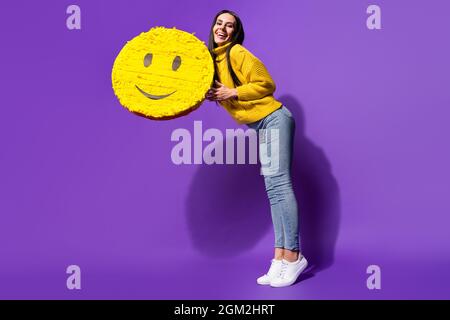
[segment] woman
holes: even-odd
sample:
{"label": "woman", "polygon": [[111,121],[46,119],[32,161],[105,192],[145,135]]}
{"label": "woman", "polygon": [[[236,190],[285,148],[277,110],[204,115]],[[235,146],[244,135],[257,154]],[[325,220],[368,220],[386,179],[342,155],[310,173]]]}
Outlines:
{"label": "woman", "polygon": [[[276,168],[261,168],[270,204],[275,237],[275,252],[268,272],[256,280],[258,284],[279,287],[289,286],[294,283],[300,274],[307,267],[307,259],[301,255],[298,233],[298,220],[297,203],[292,187],[290,170],[292,158],[293,140],[295,128],[295,123],[291,113],[285,106],[274,98],[275,84],[263,63],[243,46],[244,32],[240,18],[234,12],[227,10],[222,10],[214,18],[210,33],[208,47],[215,63],[215,87],[210,89],[206,95],[207,99],[220,103],[238,123],[243,124],[259,132],[260,156],[260,163],[277,163]],[[272,150],[270,157],[261,150]]]}

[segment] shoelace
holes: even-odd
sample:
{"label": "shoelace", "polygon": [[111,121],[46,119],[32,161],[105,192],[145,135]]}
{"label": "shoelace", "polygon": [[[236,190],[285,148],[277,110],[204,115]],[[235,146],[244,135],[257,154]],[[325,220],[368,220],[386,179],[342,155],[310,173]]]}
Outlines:
{"label": "shoelace", "polygon": [[287,266],[287,265],[283,263],[282,267],[281,268],[280,272],[278,276],[281,278],[284,278],[285,272],[286,274]]}

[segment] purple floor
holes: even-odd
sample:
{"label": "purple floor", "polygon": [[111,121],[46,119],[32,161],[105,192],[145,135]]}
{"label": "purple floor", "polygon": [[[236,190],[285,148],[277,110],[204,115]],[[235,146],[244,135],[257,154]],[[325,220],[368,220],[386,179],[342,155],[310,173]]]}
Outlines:
{"label": "purple floor", "polygon": [[343,255],[338,257],[332,266],[319,272],[309,269],[300,276],[300,280],[291,287],[277,288],[256,285],[255,280],[268,265],[267,257],[261,254],[251,253],[246,256],[242,256],[228,259],[209,259],[193,256],[174,259],[162,256],[152,263],[135,265],[130,262],[114,263],[110,262],[108,268],[90,263],[80,265],[82,272],[81,290],[67,290],[65,280],[64,265],[61,261],[59,270],[32,268],[28,270],[19,270],[2,273],[0,299],[190,299],[194,300],[237,299],[241,300],[256,299],[294,300],[301,299],[446,299],[450,298],[448,269],[450,265],[449,261],[428,260],[424,257],[411,257],[407,259],[383,259],[381,263],[381,290],[370,290],[365,286],[368,275],[364,272],[371,261],[362,255]]}

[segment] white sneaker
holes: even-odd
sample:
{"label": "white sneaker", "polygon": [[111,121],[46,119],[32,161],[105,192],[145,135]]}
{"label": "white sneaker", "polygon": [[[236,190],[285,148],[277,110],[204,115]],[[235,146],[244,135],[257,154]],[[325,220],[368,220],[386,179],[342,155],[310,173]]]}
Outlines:
{"label": "white sneaker", "polygon": [[277,276],[273,278],[270,282],[271,287],[283,287],[292,285],[296,281],[300,274],[304,271],[308,264],[306,258],[302,256],[301,258],[294,262],[290,262],[284,259],[282,260],[282,264],[281,269]]}
{"label": "white sneaker", "polygon": [[257,283],[261,285],[268,285],[272,282],[270,281],[279,274],[283,265],[282,260],[278,260],[272,259],[271,261],[271,265],[268,272],[262,276],[257,279]]}

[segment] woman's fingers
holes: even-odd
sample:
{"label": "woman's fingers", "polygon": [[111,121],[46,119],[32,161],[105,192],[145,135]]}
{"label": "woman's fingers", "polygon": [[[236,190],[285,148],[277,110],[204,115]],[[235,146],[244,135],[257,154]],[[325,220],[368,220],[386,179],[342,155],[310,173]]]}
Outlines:
{"label": "woman's fingers", "polygon": [[215,97],[216,96],[218,92],[217,89],[213,88],[211,89],[209,89],[206,94],[206,96],[213,97]]}
{"label": "woman's fingers", "polygon": [[220,87],[223,87],[224,85],[218,81],[216,80],[215,79],[215,84]]}
{"label": "woman's fingers", "polygon": [[206,96],[207,99],[209,100],[216,101],[220,101],[225,99],[226,97],[226,93],[223,87],[224,87],[220,82],[216,81],[217,84],[221,86],[222,87],[216,88],[211,88],[207,91]]}
{"label": "woman's fingers", "polygon": [[208,90],[207,94],[206,92],[206,97],[207,99],[212,101],[216,100],[217,97],[215,96],[217,96],[215,92],[215,91]]}

